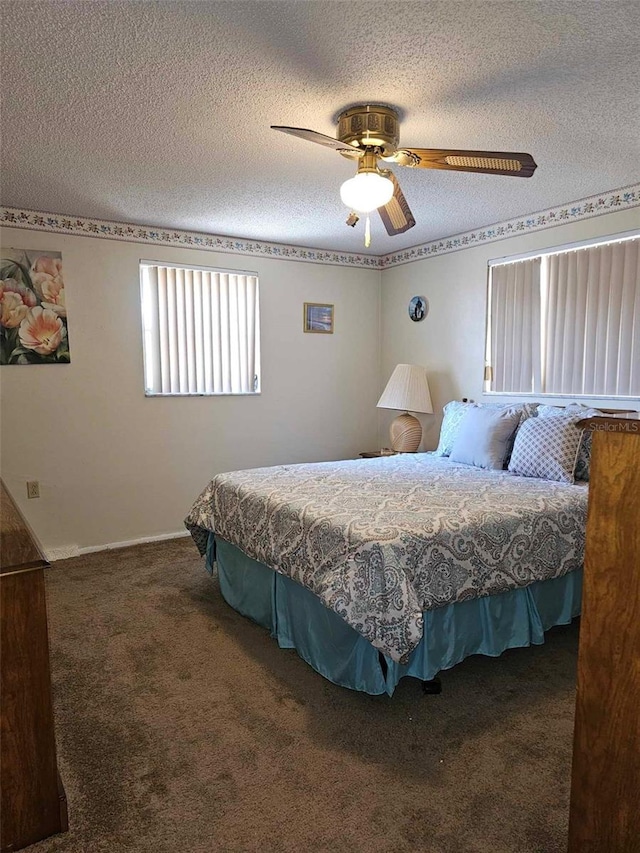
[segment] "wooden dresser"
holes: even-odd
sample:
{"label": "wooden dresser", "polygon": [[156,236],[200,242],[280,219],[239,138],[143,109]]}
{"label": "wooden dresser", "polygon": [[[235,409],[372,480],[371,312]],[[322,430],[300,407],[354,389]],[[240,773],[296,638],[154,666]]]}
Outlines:
{"label": "wooden dresser", "polygon": [[32,532],[5,487],[0,480],[0,778],[1,782],[0,847],[2,852],[16,850],[67,829],[66,799],[57,768],[49,661],[44,571],[48,564]]}
{"label": "wooden dresser", "polygon": [[577,695],[570,812],[569,853],[638,853],[640,849],[640,420],[600,418],[587,421],[586,426],[594,430],[590,477],[583,601],[579,646]]}

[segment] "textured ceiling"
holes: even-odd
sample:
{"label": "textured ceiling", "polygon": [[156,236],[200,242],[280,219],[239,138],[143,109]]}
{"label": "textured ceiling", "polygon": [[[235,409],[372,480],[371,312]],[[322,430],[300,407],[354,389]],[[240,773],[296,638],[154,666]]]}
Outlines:
{"label": "textured ceiling", "polygon": [[363,228],[347,228],[338,186],[355,172],[354,165],[333,151],[268,129],[270,124],[302,126],[335,136],[335,117],[344,107],[361,102],[382,102],[398,107],[402,117],[401,142],[405,146],[530,151],[539,167],[531,179],[394,167],[418,224],[403,235],[389,238],[377,216],[372,220],[372,254],[384,254],[637,182],[640,151],[640,2],[492,2],[476,0],[437,2],[99,2],[32,2],[4,0],[0,4],[2,37],[1,202],[8,206],[362,253]]}

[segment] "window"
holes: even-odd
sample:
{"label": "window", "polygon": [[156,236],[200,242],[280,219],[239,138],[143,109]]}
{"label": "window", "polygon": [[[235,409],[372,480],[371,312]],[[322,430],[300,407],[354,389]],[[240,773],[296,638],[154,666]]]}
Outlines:
{"label": "window", "polygon": [[145,386],[146,395],[192,395],[251,394],[260,392],[259,298],[257,274],[250,273],[140,262]]}
{"label": "window", "polygon": [[532,257],[489,264],[489,273],[485,377],[490,392],[583,396],[640,397],[640,238],[636,235],[566,250],[556,250]]}

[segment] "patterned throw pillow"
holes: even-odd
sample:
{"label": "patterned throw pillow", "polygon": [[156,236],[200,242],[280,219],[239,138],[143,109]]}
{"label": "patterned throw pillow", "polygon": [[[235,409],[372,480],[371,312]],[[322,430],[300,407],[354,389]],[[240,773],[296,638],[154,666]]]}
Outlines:
{"label": "patterned throw pillow", "polygon": [[[525,403],[520,405],[520,418],[517,429],[521,426],[528,419],[536,416],[539,403],[535,402],[530,403]],[[512,437],[511,445],[508,450],[504,467],[507,468],[510,461],[514,441],[517,434],[517,430]]]}
{"label": "patterned throw pillow", "polygon": [[528,402],[523,404],[522,405],[522,410],[519,427],[528,419],[537,416],[540,404],[536,402]]}
{"label": "patterned throw pillow", "polygon": [[583,416],[575,415],[571,417],[537,417],[527,419],[517,431],[512,454],[508,469],[512,473],[524,476],[574,483],[574,474],[582,433],[574,424]]}
{"label": "patterned throw pillow", "polygon": [[[574,403],[564,408],[547,405],[540,405],[538,408],[538,416],[543,417],[558,416],[573,417],[577,414],[582,418],[601,416],[603,413],[596,409],[587,407],[577,403]],[[575,480],[589,481],[589,472],[592,441],[592,431],[585,430],[580,444],[576,466],[575,475]]]}
{"label": "patterned throw pillow", "polygon": [[476,404],[467,402],[455,401],[451,401],[444,406],[443,411],[443,419],[438,446],[435,452],[435,456],[449,456],[455,440],[461,420],[470,408],[474,408]]}

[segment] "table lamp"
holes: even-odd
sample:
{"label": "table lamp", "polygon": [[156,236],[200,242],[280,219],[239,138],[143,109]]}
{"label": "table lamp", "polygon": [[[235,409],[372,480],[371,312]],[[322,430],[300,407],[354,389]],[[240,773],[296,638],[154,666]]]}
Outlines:
{"label": "table lamp", "polygon": [[376,407],[400,410],[405,412],[395,418],[390,427],[391,448],[397,452],[416,452],[420,444],[422,436],[422,428],[418,419],[408,412],[433,413],[426,369],[420,366],[407,364],[397,364],[378,402]]}

